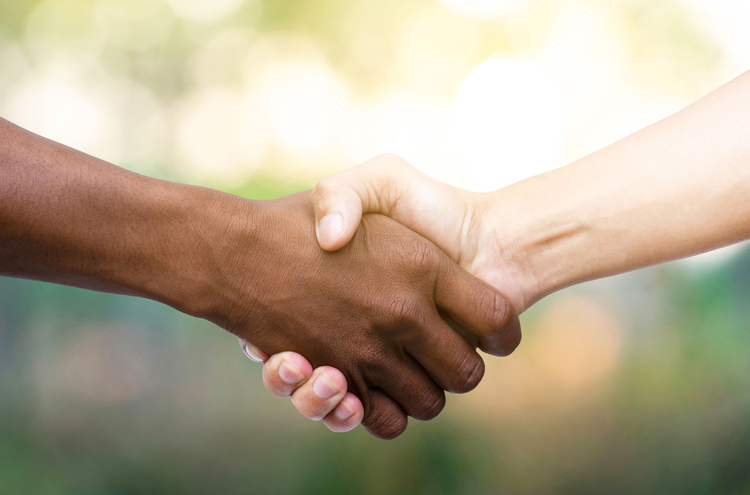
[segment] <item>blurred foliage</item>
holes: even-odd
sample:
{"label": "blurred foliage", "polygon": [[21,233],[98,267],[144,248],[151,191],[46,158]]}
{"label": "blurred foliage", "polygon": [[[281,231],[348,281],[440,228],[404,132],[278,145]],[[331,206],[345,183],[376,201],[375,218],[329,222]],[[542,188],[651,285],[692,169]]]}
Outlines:
{"label": "blurred foliage", "polygon": [[[233,336],[153,302],[27,281],[4,279],[0,284],[0,395],[0,487],[3,493],[319,493],[417,494],[550,493],[747,493],[750,488],[750,428],[746,419],[750,413],[748,307],[750,252],[745,252],[720,270],[697,274],[665,266],[630,275],[618,285],[582,288],[577,292],[606,306],[616,299],[623,312],[642,315],[642,304],[621,296],[629,283],[651,285],[645,297],[660,300],[660,315],[645,328],[628,328],[627,346],[616,373],[610,376],[604,392],[562,411],[529,410],[516,418],[491,409],[465,413],[466,397],[451,397],[444,415],[429,423],[412,423],[403,437],[389,443],[370,438],[360,429],[344,435],[329,433],[322,425],[297,417],[288,401],[275,398],[263,390],[258,367],[240,353]],[[115,324],[138,338],[148,365],[148,379],[135,398],[104,404],[83,396],[64,380],[66,358],[75,342],[93,333],[109,331]],[[576,290],[566,290],[523,316],[527,339],[533,339],[541,315]],[[183,390],[199,383],[209,392],[189,402],[180,398]],[[496,376],[488,376],[482,387],[498,387]],[[542,407],[556,408],[551,398]]]}

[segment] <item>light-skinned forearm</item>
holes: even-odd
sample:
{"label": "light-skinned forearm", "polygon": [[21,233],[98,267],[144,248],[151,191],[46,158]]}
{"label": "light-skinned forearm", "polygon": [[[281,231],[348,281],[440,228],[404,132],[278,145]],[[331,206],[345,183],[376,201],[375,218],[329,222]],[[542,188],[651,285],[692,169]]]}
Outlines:
{"label": "light-skinned forearm", "polygon": [[492,217],[496,219],[499,245],[511,246],[509,255],[519,266],[517,276],[535,279],[522,282],[521,286],[532,288],[524,295],[526,307],[547,294],[570,285],[704,252],[750,238],[750,71],[732,81],[678,113],[565,167],[526,180],[491,194]]}

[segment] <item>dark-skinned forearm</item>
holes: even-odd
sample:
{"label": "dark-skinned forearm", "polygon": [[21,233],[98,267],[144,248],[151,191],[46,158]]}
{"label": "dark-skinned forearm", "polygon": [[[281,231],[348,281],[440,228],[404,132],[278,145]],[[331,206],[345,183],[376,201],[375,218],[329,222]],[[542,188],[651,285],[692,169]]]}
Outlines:
{"label": "dark-skinned forearm", "polygon": [[235,197],[207,189],[168,182],[142,176],[41,137],[0,118],[0,275],[46,281],[101,291],[141,296],[161,301],[189,313],[199,315],[210,314],[213,282],[209,270],[212,244],[220,234],[216,212],[223,202]]}

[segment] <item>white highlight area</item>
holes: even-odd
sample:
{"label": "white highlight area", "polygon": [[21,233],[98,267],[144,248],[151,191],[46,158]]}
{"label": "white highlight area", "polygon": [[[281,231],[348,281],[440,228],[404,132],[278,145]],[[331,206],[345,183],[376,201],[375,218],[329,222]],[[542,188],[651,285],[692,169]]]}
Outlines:
{"label": "white highlight area", "polygon": [[454,170],[450,183],[475,191],[490,191],[555,168],[559,165],[559,147],[563,122],[563,100],[557,84],[534,62],[515,58],[493,58],[482,64],[470,74],[462,84],[456,97],[451,129],[451,164],[445,168]]}
{"label": "white highlight area", "polygon": [[7,109],[7,117],[17,124],[43,136],[80,150],[114,161],[119,160],[119,125],[112,117],[113,110],[106,95],[94,84],[88,85],[73,75],[58,71],[43,71],[27,79],[9,92],[9,103]]}
{"label": "white highlight area", "polygon": [[194,178],[200,180],[209,180],[222,184],[232,184],[247,177],[264,159],[268,150],[268,135],[264,130],[263,119],[256,103],[238,92],[226,89],[211,89],[193,94],[184,101],[177,112],[177,131],[176,136],[181,165],[186,165],[188,173]]}
{"label": "white highlight area", "polygon": [[435,155],[444,139],[450,115],[450,105],[443,101],[412,92],[400,91],[393,91],[382,96],[369,105],[362,105],[353,112],[351,125],[344,131],[344,143],[349,154],[348,161],[352,163],[362,162],[382,153],[393,153],[399,155],[416,167],[433,176],[436,162]]}
{"label": "white highlight area", "polygon": [[444,5],[454,12],[471,17],[483,19],[489,19],[499,17],[511,11],[524,6],[529,3],[529,0],[440,0]]}
{"label": "white highlight area", "polygon": [[293,159],[310,161],[322,159],[331,154],[336,148],[349,111],[349,96],[346,86],[327,67],[307,62],[288,62],[273,65],[262,73],[254,90],[260,99],[274,139],[284,152],[290,154]]}
{"label": "white highlight area", "polygon": [[194,22],[207,24],[218,21],[236,12],[243,4],[246,0],[167,0],[167,2],[176,14],[182,18]]}

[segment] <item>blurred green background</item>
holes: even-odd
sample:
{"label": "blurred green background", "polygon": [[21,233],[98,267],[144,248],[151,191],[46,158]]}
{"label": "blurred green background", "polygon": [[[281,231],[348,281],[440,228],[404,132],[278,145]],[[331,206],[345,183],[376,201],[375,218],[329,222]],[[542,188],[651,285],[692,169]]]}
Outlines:
{"label": "blurred green background", "polygon": [[[569,289],[545,299],[522,316],[524,343],[510,358],[487,358],[487,375],[474,393],[450,397],[443,415],[428,423],[411,422],[406,434],[389,443],[372,439],[360,430],[335,435],[298,415],[288,400],[276,399],[263,389],[259,367],[245,358],[232,335],[153,302],[21,280],[0,279],[0,493],[69,494],[145,493],[402,494],[567,493],[750,493],[750,250],[738,247]],[[317,179],[381,152],[398,152],[427,173],[465,188],[494,189],[585,155],[679,109],[750,67],[750,4],[742,0],[620,0],[608,2],[557,0],[3,0],[0,4],[0,115],[32,130],[141,173],[184,182],[199,183],[261,200],[309,188]]]}

